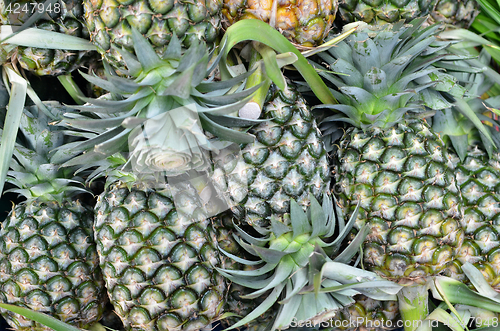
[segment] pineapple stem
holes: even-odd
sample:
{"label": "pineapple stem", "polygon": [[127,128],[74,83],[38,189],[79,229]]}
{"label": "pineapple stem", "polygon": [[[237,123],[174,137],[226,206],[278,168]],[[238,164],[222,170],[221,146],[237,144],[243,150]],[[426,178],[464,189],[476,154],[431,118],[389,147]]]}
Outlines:
{"label": "pineapple stem", "polygon": [[259,119],[266,97],[267,93],[271,84],[271,82],[265,75],[263,66],[262,57],[258,51],[254,46],[251,51],[249,67],[253,70],[255,67],[255,72],[247,78],[246,89],[254,87],[266,81],[255,93],[248,103],[243,106],[239,111],[239,116],[244,118]]}
{"label": "pineapple stem", "polygon": [[424,323],[424,320],[429,314],[428,286],[418,283],[414,283],[404,287],[397,293],[401,316],[404,322],[404,331],[415,331],[420,325]]}

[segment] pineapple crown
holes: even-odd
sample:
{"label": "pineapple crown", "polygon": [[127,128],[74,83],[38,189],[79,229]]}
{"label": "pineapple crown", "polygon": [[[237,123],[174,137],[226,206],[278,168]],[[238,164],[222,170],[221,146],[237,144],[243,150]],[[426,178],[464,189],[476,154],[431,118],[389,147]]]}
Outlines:
{"label": "pineapple crown", "polygon": [[132,171],[127,167],[128,161],[126,157],[120,152],[110,156],[105,159],[97,161],[87,167],[80,167],[77,172],[78,173],[87,169],[84,168],[93,168],[92,171],[88,171],[87,180],[90,183],[98,177],[106,177],[105,188],[107,188],[112,184],[116,182],[120,182],[126,186],[130,190],[134,187],[146,190],[152,188],[153,185],[156,188],[162,188],[166,187],[167,182],[164,182],[164,178],[158,178],[157,174],[150,175],[150,174],[139,173]]}
{"label": "pineapple crown", "polygon": [[[315,64],[316,67],[322,69],[320,74],[338,89],[331,91],[340,103],[336,105],[322,105],[318,107],[333,109],[341,113],[324,119],[328,121],[344,121],[363,129],[387,129],[405,117],[421,117],[427,115],[428,107],[433,110],[445,108],[451,104],[441,94],[434,91],[439,82],[452,77],[444,73],[435,64],[449,56],[440,52],[451,43],[437,40],[436,35],[441,30],[438,24],[422,29],[425,18],[413,20],[409,25],[402,22],[380,26],[363,26],[343,41],[318,55],[327,67]],[[458,87],[454,87],[451,92],[459,94],[464,92]],[[439,88],[447,89],[448,85]],[[332,75],[333,71],[340,75]]]}
{"label": "pineapple crown", "polygon": [[[257,238],[252,236],[239,227],[235,225],[238,234],[235,238],[242,248],[258,259],[246,260],[219,249],[227,256],[240,264],[259,267],[252,270],[230,270],[218,269],[223,276],[236,283],[255,290],[241,299],[254,299],[271,291],[261,305],[229,329],[237,328],[248,323],[262,314],[281,298],[279,302],[281,306],[276,316],[272,330],[286,328],[293,320],[310,321],[317,323],[328,320],[342,308],[354,303],[353,296],[361,293],[379,300],[393,300],[401,287],[393,282],[385,281],[374,273],[366,271],[347,265],[357,252],[368,232],[368,227],[363,227],[347,247],[342,249],[342,244],[354,224],[359,206],[347,224],[343,221],[341,212],[337,207],[337,214],[341,217],[336,217],[332,200],[325,194],[322,205],[310,194],[311,204],[306,214],[293,198],[290,202],[290,214],[281,219],[273,215],[270,229],[256,228],[265,237]],[[334,235],[338,229],[338,235]]]}
{"label": "pineapple crown", "polygon": [[[49,124],[49,118],[35,106],[24,108],[19,127],[20,132],[15,146],[9,172],[7,174],[7,182],[17,187],[6,191],[18,193],[30,200],[58,201],[62,202],[75,194],[87,192],[82,186],[83,178],[75,177],[71,168],[62,168],[51,159],[56,148],[64,144],[68,140],[62,128]],[[54,114],[61,112],[61,105],[55,102],[45,102],[44,105]]]}
{"label": "pineapple crown", "polygon": [[[500,135],[498,123],[495,120],[499,112],[496,110],[500,108],[500,96],[489,97],[482,99],[496,82],[500,81],[497,73],[487,65],[491,62],[491,55],[484,48],[479,55],[480,56],[461,60],[469,69],[469,71],[463,71],[453,72],[453,74],[464,86],[468,93],[465,98],[456,98],[453,104],[449,107],[436,113],[432,118],[432,128],[441,135],[446,142],[451,144],[461,160],[464,160],[467,155],[468,146],[480,144],[491,158],[493,151],[500,146]],[[455,52],[466,52],[459,49],[455,49]]]}
{"label": "pineapple crown", "polygon": [[82,74],[87,80],[111,92],[106,98],[91,99],[82,98],[88,105],[74,107],[82,112],[66,114],[65,125],[72,127],[77,134],[87,137],[85,142],[68,145],[58,151],[59,160],[65,161],[64,166],[80,165],[84,167],[99,162],[116,153],[130,153],[129,163],[139,172],[158,172],[165,171],[165,175],[175,175],[190,169],[198,170],[206,165],[206,150],[218,150],[217,142],[206,137],[205,130],[224,140],[239,143],[249,143],[255,139],[252,135],[231,128],[249,126],[260,122],[231,116],[247,102],[260,85],[249,89],[244,89],[244,82],[251,72],[223,81],[215,81],[213,73],[218,62],[218,57],[211,62],[206,45],[200,41],[194,41],[188,50],[183,51],[180,42],[174,35],[161,59],[153,48],[137,30],[133,29],[132,36],[136,56],[124,49],[118,50],[127,64],[128,70],[124,73],[131,78],[118,77],[106,64],[106,79]]}

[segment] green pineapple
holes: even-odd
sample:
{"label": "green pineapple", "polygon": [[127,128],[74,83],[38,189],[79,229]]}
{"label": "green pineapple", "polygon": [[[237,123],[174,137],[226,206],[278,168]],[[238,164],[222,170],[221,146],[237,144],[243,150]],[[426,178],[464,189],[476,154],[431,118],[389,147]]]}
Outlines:
{"label": "green pineapple", "polygon": [[430,14],[431,18],[431,22],[441,22],[451,24],[456,27],[468,28],[473,22],[475,18],[479,13],[479,5],[477,0],[439,0],[434,9]]}
{"label": "green pineapple", "polygon": [[[3,303],[13,304],[49,314],[63,321],[79,327],[84,327],[98,321],[101,317],[105,300],[105,291],[92,229],[93,215],[91,209],[83,205],[72,196],[85,191],[76,184],[81,184],[81,179],[72,176],[70,169],[59,170],[59,166],[52,161],[50,152],[65,142],[62,130],[48,125],[48,118],[36,107],[26,108],[20,127],[22,134],[16,147],[7,181],[19,188],[10,190],[25,197],[26,201],[15,205],[0,229],[1,242],[0,249],[0,298]],[[2,314],[10,325],[17,330],[49,330],[49,328],[3,309]],[[46,103],[50,110],[56,110],[59,105]]]}
{"label": "green pineapple", "polygon": [[266,101],[262,110],[261,119],[269,120],[250,129],[249,133],[256,135],[255,142],[241,145],[241,156],[239,149],[229,149],[213,155],[214,169],[213,181],[221,195],[227,195],[229,205],[234,206],[233,211],[238,219],[243,220],[252,225],[266,226],[273,215],[277,216],[289,212],[290,199],[294,198],[305,209],[309,204],[309,192],[318,199],[329,190],[330,176],[327,155],[314,118],[303,98],[289,81],[286,91],[281,91],[273,84],[269,90]]}
{"label": "green pineapple", "polygon": [[381,0],[377,1],[363,0],[340,0],[339,5],[338,16],[342,22],[344,24],[356,21],[363,21],[368,23],[387,22],[396,22],[403,19],[409,22],[415,18],[424,16],[430,13],[434,7],[437,0],[408,0],[404,1],[390,0]]}
{"label": "green pineapple", "polygon": [[[402,287],[392,282],[385,282],[374,273],[346,265],[355,256],[367,232],[366,226],[358,234],[347,246],[342,246],[356,219],[356,214],[346,224],[342,218],[342,212],[338,209],[336,216],[333,202],[325,194],[321,206],[311,193],[309,207],[305,213],[294,199],[290,199],[290,213],[278,217],[274,215],[271,219],[271,224],[267,229],[258,228],[262,236],[254,236],[242,228],[253,229],[247,225],[235,228],[238,234],[237,241],[251,259],[223,251],[224,255],[249,268],[224,269],[220,271],[226,278],[246,288],[240,298],[246,300],[264,299],[261,303],[235,324],[231,325],[230,330],[239,327],[269,314],[270,308],[274,317],[272,323],[266,326],[261,322],[253,329],[280,330],[300,324],[315,326],[329,320],[345,307],[354,304],[353,296],[361,293],[378,300],[396,300],[395,295]],[[363,287],[353,285],[362,281]]]}
{"label": "green pineapple", "polygon": [[[500,210],[498,206],[500,200],[498,196],[500,177],[500,155],[495,152],[491,157],[477,145],[468,148],[467,157],[462,161],[457,157],[453,160],[457,168],[457,179],[464,201],[464,215],[461,221],[466,237],[457,258],[460,263],[469,262],[481,271],[490,285],[496,289],[500,289]],[[459,268],[449,269],[450,276],[464,281]]]}
{"label": "green pineapple", "polygon": [[[412,81],[437,71],[429,61],[417,66],[424,60],[418,56],[434,42],[436,26],[423,30],[417,30],[423,19],[409,26],[397,25],[363,30],[352,35],[343,43],[322,56],[334,72],[351,72],[351,76],[330,77],[340,90],[336,95],[340,103],[330,107],[343,113],[329,119],[342,119],[353,125],[346,132],[339,142],[338,156],[339,164],[335,170],[339,191],[340,203],[350,214],[359,201],[361,205],[357,228],[368,223],[372,230],[365,243],[364,253],[366,265],[387,277],[395,279],[406,279],[439,274],[452,263],[464,237],[458,223],[460,217],[461,201],[450,160],[442,141],[424,120],[405,118],[406,113],[418,114],[424,110],[420,104],[411,102],[416,89],[421,95],[431,84],[420,86],[412,85]],[[417,44],[419,36],[426,41]]]}
{"label": "green pineapple", "polygon": [[[34,1],[22,0],[2,0],[2,7],[1,18],[2,24],[10,24],[18,28],[34,15],[41,13],[41,17],[32,26],[40,29],[62,33],[69,35],[86,39],[91,39],[83,19],[83,5],[82,1],[76,0],[59,0],[49,4],[41,0]],[[17,46],[11,54],[11,61],[20,63],[21,67],[38,75],[59,75],[68,73],[94,60],[96,56],[96,52],[84,51],[73,51],[54,49],[48,49]]]}
{"label": "green pineapple", "polygon": [[[470,96],[456,101],[453,107],[437,113],[433,118],[433,128],[441,134],[449,144],[450,154],[457,173],[457,181],[463,198],[464,214],[460,221],[465,233],[465,239],[453,268],[446,270],[449,275],[462,281],[467,281],[461,271],[460,265],[468,261],[481,271],[491,286],[496,289],[500,289],[500,198],[498,194],[500,190],[500,154],[495,149],[500,143],[500,133],[496,130],[499,124],[484,115],[489,109],[496,109],[500,106],[499,97],[490,97],[483,100],[478,97],[486,94],[493,84],[487,71],[482,70],[476,73],[452,73],[465,84]],[[470,68],[490,63],[491,57],[484,49],[479,55],[479,59],[465,60]],[[485,125],[486,135],[477,128],[470,119],[464,116],[464,111],[476,114],[477,121],[481,120]]]}
{"label": "green pineapple", "polygon": [[[439,99],[440,93],[433,88],[437,84],[432,81],[442,74],[432,65],[444,56],[435,53],[448,45],[435,39],[439,26],[422,27],[425,17],[405,26],[402,22],[394,25],[365,26],[320,56],[330,71],[345,74],[337,77],[324,71],[323,75],[339,89],[334,93],[340,104],[323,106],[340,112],[324,120],[325,125],[330,121],[345,121],[350,125],[338,143],[337,163],[334,167],[340,206],[350,215],[359,203],[360,207],[356,228],[366,225],[371,228],[363,246],[364,266],[388,279],[401,281],[407,284],[398,295],[399,301],[404,300],[417,310],[418,318],[423,318],[429,313],[428,306],[416,302],[427,302],[427,292],[426,283],[452,266],[458,255],[464,236],[460,223],[462,203],[450,157],[442,140],[422,117],[427,114],[423,103],[437,107],[442,103],[447,106],[445,100]],[[403,320],[408,318],[409,306],[400,306]]]}
{"label": "green pineapple", "polygon": [[[159,331],[168,330],[198,330],[215,322],[223,313],[227,288],[226,280],[214,269],[222,264],[217,245],[216,225],[208,219],[220,211],[214,202],[216,198],[203,178],[210,167],[208,156],[209,150],[216,149],[217,142],[208,139],[202,128],[216,126],[218,133],[231,135],[245,141],[253,137],[216,124],[219,118],[227,119],[226,114],[235,112],[243,105],[254,90],[239,90],[237,94],[227,95],[228,83],[206,80],[213,68],[209,63],[208,49],[203,42],[195,41],[188,50],[183,51],[179,40],[173,37],[168,46],[165,59],[160,59],[151,45],[134,29],[132,35],[136,55],[122,51],[127,63],[129,79],[113,75],[108,65],[105,72],[107,79],[84,75],[89,81],[113,93],[97,99],[85,99],[90,104],[80,107],[82,113],[68,113],[66,123],[79,136],[84,135],[88,140],[68,145],[58,151],[58,157],[67,161],[64,166],[78,165],[82,168],[98,167],[89,178],[107,175],[106,191],[101,194],[95,207],[96,240],[109,296],[126,329]],[[228,84],[239,84],[246,77],[236,77]]]}
{"label": "green pineapple", "polygon": [[220,28],[220,12],[222,8],[222,0],[205,0],[192,2],[188,1],[144,1],[134,0],[125,2],[113,0],[84,0],[85,20],[91,35],[92,40],[101,54],[111,63],[117,67],[123,67],[124,62],[118,50],[123,47],[133,52],[132,29],[136,29],[143,34],[159,54],[164,54],[166,47],[174,35],[180,39],[185,47],[189,47],[195,40],[201,40],[210,45],[215,44]]}
{"label": "green pineapple", "polygon": [[478,5],[476,0],[407,0],[403,1],[393,0],[380,0],[376,1],[366,0],[340,0],[338,16],[343,24],[358,21],[363,21],[370,24],[385,23],[394,23],[402,19],[409,22],[418,17],[431,16],[431,23],[438,22],[442,22],[467,27],[471,24],[478,12]]}
{"label": "green pineapple", "polygon": [[210,230],[211,225],[195,189],[188,186],[174,193],[171,187],[146,189],[137,184],[137,179],[128,174],[129,181],[108,182],[108,187],[104,193],[99,196],[95,209],[96,216],[94,225],[99,256],[110,299],[127,330],[198,330],[215,321],[222,314],[224,292],[226,288],[225,280],[213,269],[221,263],[215,244],[214,232]]}

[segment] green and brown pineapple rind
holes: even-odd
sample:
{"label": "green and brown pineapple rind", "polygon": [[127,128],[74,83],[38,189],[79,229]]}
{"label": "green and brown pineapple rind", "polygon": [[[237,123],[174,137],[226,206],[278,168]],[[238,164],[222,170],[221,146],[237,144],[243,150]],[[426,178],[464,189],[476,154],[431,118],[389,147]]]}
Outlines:
{"label": "green and brown pineapple rind", "polygon": [[133,186],[129,189],[123,184],[118,182],[110,186],[98,199],[95,209],[95,235],[102,268],[110,299],[114,306],[116,312],[128,330],[162,331],[167,330],[197,330],[210,324],[221,315],[224,303],[225,280],[213,268],[221,264],[216,246],[216,241],[209,221],[201,207],[198,196],[192,191],[177,192],[175,204],[169,189],[140,189]]}
{"label": "green and brown pineapple rind", "polygon": [[114,0],[84,0],[85,14],[85,20],[93,42],[101,54],[112,64],[118,68],[124,67],[123,59],[117,51],[123,47],[129,51],[133,51],[133,47],[131,35],[133,28],[137,29],[150,43],[159,55],[163,54],[170,40],[174,34],[180,39],[186,48],[196,39],[205,41],[209,45],[215,44],[220,28],[220,11],[222,7],[222,0],[182,1],[165,1],[155,0],[151,1],[137,0],[118,1]]}
{"label": "green and brown pineapple rind", "polygon": [[213,156],[214,164],[214,183],[220,194],[227,196],[237,219],[242,220],[251,225],[267,226],[272,215],[281,215],[289,212],[290,199],[294,198],[305,209],[309,204],[309,191],[319,200],[329,188],[330,172],[327,154],[314,118],[304,100],[289,82],[287,91],[280,91],[275,85],[271,86],[260,118],[269,120],[248,131],[256,136],[255,142],[241,146],[241,154],[224,152]]}
{"label": "green and brown pineapple rind", "polygon": [[430,23],[436,23],[441,22],[454,25],[455,26],[463,28],[467,28],[471,25],[475,18],[479,13],[479,6],[477,0],[439,0],[434,9],[430,14]]}
{"label": "green and brown pineapple rind", "polygon": [[384,23],[384,22],[393,23],[403,19],[408,22],[418,17],[425,16],[431,12],[437,0],[380,0],[376,1],[366,0],[339,0],[339,7],[338,16],[342,23],[344,24],[356,21],[362,21],[375,24],[379,22]]}
{"label": "green and brown pineapple rind", "polygon": [[[33,14],[44,9],[43,15],[35,23],[33,27],[45,30],[62,33],[80,38],[89,39],[90,37],[83,18],[84,13],[82,0],[59,0],[49,5],[43,1],[39,0],[35,1],[19,0],[3,1],[1,17],[2,15],[2,24],[11,24],[18,27],[29,19]],[[24,47],[18,46],[10,55],[11,59],[20,63],[21,67],[38,75],[59,75],[68,73],[86,64],[90,61],[94,60],[95,52],[85,51],[74,51],[54,49],[48,49],[29,47]]]}
{"label": "green and brown pineapple rind", "polygon": [[242,19],[259,19],[269,24],[277,29],[292,42],[305,46],[315,46],[321,44],[323,40],[328,34],[333,24],[337,10],[337,0],[311,0],[289,1],[278,1],[274,12],[273,5],[273,1],[265,0],[224,0],[224,5],[222,10],[223,24],[225,28]]}

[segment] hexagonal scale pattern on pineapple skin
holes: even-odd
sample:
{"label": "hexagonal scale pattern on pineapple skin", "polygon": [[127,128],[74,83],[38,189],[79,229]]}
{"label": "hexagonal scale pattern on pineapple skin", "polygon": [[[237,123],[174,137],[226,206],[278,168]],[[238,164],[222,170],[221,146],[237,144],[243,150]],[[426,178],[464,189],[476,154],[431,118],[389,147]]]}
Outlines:
{"label": "hexagonal scale pattern on pineapple skin", "polygon": [[[51,314],[61,320],[79,327],[84,327],[100,319],[104,308],[105,296],[104,282],[99,269],[99,260],[93,239],[91,210],[84,208],[78,201],[61,204],[54,202],[41,203],[36,201],[16,205],[2,225],[0,235],[3,239],[0,248],[0,297],[2,302],[13,304]],[[2,314],[10,325],[18,330],[52,330],[44,326],[17,314],[2,310]]]}
{"label": "hexagonal scale pattern on pineapple skin", "polygon": [[341,140],[338,155],[340,165],[336,172],[340,192],[339,203],[348,215],[360,204],[360,210],[355,227],[359,229],[367,222],[372,229],[365,240],[364,249],[365,263],[373,270],[391,279],[411,279],[429,275],[440,274],[453,264],[464,238],[463,231],[459,225],[462,200],[459,193],[451,161],[440,138],[432,132],[425,122],[401,123],[391,129],[385,131],[379,130],[365,133],[358,129],[348,129]]}
{"label": "hexagonal scale pattern on pineapple skin", "polygon": [[290,198],[294,199],[305,208],[309,205],[309,194],[313,194],[318,201],[322,201],[323,194],[328,192],[330,184],[330,169],[325,148],[314,118],[304,99],[288,81],[287,91],[280,91],[276,86],[272,85],[263,108],[261,119],[269,119],[248,131],[256,136],[255,142],[240,146],[241,151],[224,151],[213,155],[214,165],[213,181],[220,196],[226,196],[237,218],[253,225],[266,226],[272,215],[281,215],[289,212]]}
{"label": "hexagonal scale pattern on pineapple skin", "polygon": [[110,298],[118,315],[123,321],[126,328],[133,330],[160,331],[173,330],[197,330],[209,324],[222,313],[222,304],[223,292],[226,286],[225,281],[214,269],[220,262],[210,221],[204,214],[199,198],[194,191],[188,189],[179,191],[175,195],[175,203],[170,190],[140,190],[136,188],[127,189],[125,185],[118,183],[113,185],[100,196],[96,208],[95,225],[100,261]]}

